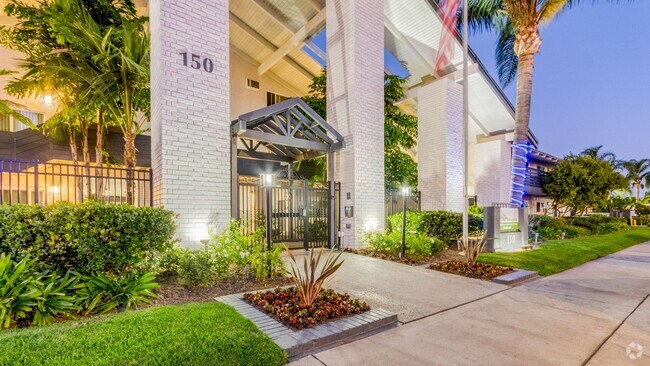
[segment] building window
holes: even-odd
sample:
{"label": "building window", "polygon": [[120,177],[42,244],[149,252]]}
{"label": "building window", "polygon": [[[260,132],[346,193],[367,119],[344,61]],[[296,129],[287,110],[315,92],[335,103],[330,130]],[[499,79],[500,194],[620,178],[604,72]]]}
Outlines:
{"label": "building window", "polygon": [[[0,131],[14,132],[24,130],[29,128],[29,126],[12,117],[11,115],[5,114],[0,114]],[[44,121],[44,117],[43,113],[27,111],[18,110],[17,112],[31,120],[34,125],[41,125]]]}
{"label": "building window", "polygon": [[267,92],[267,106],[268,106],[279,103],[288,99],[290,99],[289,97],[274,93],[270,92]]}
{"label": "building window", "polygon": [[9,115],[7,114],[0,114],[0,131],[11,131],[11,119]]}

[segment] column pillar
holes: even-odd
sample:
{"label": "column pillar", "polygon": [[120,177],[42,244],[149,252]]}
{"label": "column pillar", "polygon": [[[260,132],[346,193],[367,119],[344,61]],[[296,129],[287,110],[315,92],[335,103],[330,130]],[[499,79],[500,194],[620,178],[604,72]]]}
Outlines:
{"label": "column pillar", "polygon": [[447,78],[443,78],[418,88],[418,188],[421,192],[421,210],[446,210],[458,212],[463,212],[463,184],[464,180],[463,167],[463,115],[462,86]]}
{"label": "column pillar", "polygon": [[177,212],[177,235],[184,247],[199,247],[201,239],[207,239],[209,225],[220,231],[227,223],[231,214],[231,175],[229,110],[230,106],[229,79],[229,0],[153,0],[150,4],[151,38],[152,165],[154,184],[154,204]]}
{"label": "column pillar", "polygon": [[364,234],[370,231],[384,229],[384,111],[383,86],[384,64],[384,11],[383,0],[327,0],[327,96],[327,110],[328,122],[344,136],[346,146],[336,157],[336,180],[341,181],[341,210],[352,205],[354,217],[346,218],[344,210],[341,214],[341,229],[344,234],[342,245],[348,247],[362,247]]}

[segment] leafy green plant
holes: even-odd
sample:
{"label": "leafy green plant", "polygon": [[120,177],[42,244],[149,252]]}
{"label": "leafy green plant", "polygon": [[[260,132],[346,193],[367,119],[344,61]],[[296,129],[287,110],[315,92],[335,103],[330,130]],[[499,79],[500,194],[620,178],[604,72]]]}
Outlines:
{"label": "leafy green plant", "polygon": [[[406,249],[406,253],[410,255],[425,256],[429,256],[440,252],[446,249],[447,245],[439,239],[433,237],[433,239],[422,233],[408,233],[405,238]],[[401,232],[387,232],[373,232],[366,235],[366,241],[374,250],[395,255],[401,251]]]}
{"label": "leafy green plant", "polygon": [[34,267],[40,271],[49,270],[64,273],[71,270],[84,274],[99,272],[119,273],[133,269],[158,253],[168,251],[173,245],[173,236],[175,229],[173,212],[159,208],[111,204],[90,201],[79,204],[61,203],[46,206],[30,205],[0,205],[0,252],[9,253],[17,260],[29,256],[35,259]]}
{"label": "leafy green plant", "polygon": [[250,265],[250,269],[256,278],[259,279],[266,277],[270,275],[272,276],[279,273],[283,273],[286,268],[282,259],[282,249],[279,247],[274,247],[270,250],[267,249],[261,246],[256,246],[252,248],[252,252],[248,257],[248,261]]}
{"label": "leafy green plant", "polygon": [[79,277],[68,271],[62,278],[56,272],[43,277],[35,283],[39,293],[37,305],[34,309],[33,323],[36,325],[43,325],[50,324],[53,316],[61,315],[69,317],[73,317],[73,312],[82,309],[77,303],[79,298],[75,295],[78,288]]}
{"label": "leafy green plant", "polygon": [[[445,242],[449,243],[451,239],[456,238],[462,235],[462,214],[448,211],[409,211],[407,214],[407,224],[406,229],[408,234],[416,232],[425,234],[433,238],[437,238]],[[470,232],[483,230],[483,216],[470,212],[469,217],[469,228]],[[390,230],[394,231],[401,232],[402,224],[402,213],[398,213],[389,217]]]}
{"label": "leafy green plant", "polygon": [[630,226],[625,223],[621,222],[609,222],[605,223],[599,224],[595,231],[599,234],[607,234],[612,233],[629,230]]}
{"label": "leafy green plant", "polygon": [[342,252],[337,255],[333,255],[334,249],[330,249],[324,263],[321,264],[322,256],[324,248],[317,250],[312,246],[309,254],[304,256],[302,266],[304,271],[300,271],[298,261],[291,251],[285,246],[286,251],[290,258],[290,280],[295,284],[298,295],[305,306],[310,307],[319,296],[326,280],[336,272],[343,264],[344,260],[339,261]]}
{"label": "leafy green plant", "polygon": [[141,276],[132,272],[116,278],[103,274],[99,274],[95,276],[84,276],[84,287],[79,291],[81,296],[85,298],[84,305],[87,313],[92,312],[102,314],[112,310],[116,309],[120,312],[131,309],[133,307],[137,308],[143,303],[151,303],[151,298],[157,297],[151,290],[155,289],[159,285],[154,282],[154,275],[151,273],[147,273]]}
{"label": "leafy green plant", "polygon": [[32,270],[35,260],[31,260],[27,257],[18,262],[14,262],[9,255],[2,253],[0,256],[0,324],[1,328],[8,328],[13,320],[18,319],[24,319],[28,317],[33,308],[37,306],[40,294],[37,288],[37,279]]}
{"label": "leafy green plant", "polygon": [[177,268],[177,272],[179,277],[179,282],[184,285],[195,286],[212,284],[219,276],[221,272],[220,270],[215,273],[214,261],[213,263],[210,253],[204,249],[195,250],[181,249],[179,253]]}

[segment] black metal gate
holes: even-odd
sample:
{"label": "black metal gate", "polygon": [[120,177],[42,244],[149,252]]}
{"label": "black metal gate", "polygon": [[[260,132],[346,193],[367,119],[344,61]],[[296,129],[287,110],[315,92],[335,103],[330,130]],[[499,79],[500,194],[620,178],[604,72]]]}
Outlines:
{"label": "black metal gate", "polygon": [[258,177],[239,176],[239,206],[238,211],[240,219],[247,230],[253,231],[262,226],[266,225],[265,220],[267,207],[266,196],[270,191],[271,210],[272,216],[271,230],[273,243],[277,245],[285,244],[290,248],[300,248],[313,246],[326,246],[330,243],[337,243],[337,237],[331,238],[339,232],[340,216],[340,184],[335,182],[332,190],[334,215],[334,222],[330,222],[329,187],[322,183],[311,183],[306,180],[296,180],[282,179],[278,180],[273,188],[264,188],[260,186]]}

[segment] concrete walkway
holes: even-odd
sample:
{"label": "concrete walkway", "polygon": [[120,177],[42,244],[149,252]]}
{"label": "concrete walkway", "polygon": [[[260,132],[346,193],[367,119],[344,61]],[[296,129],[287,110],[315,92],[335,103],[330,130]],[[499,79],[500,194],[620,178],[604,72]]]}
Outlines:
{"label": "concrete walkway", "polygon": [[[424,274],[425,269],[411,268],[391,274],[382,270],[364,274],[361,270],[347,268],[355,277],[339,278],[332,286],[338,290],[348,288],[352,294],[360,294],[374,305],[397,311],[405,325],[298,360],[294,365],[529,365],[650,365],[650,243],[645,243],[558,274],[509,289],[464,278],[456,279],[440,273]],[[626,348],[633,343],[645,346],[645,354],[639,357],[639,348],[630,347],[630,353],[638,359],[630,359]],[[379,266],[388,269],[400,264],[388,263]],[[366,283],[374,287],[361,290]],[[407,309],[410,304],[414,305],[415,311]]]}

